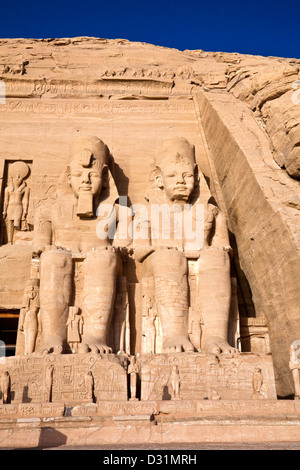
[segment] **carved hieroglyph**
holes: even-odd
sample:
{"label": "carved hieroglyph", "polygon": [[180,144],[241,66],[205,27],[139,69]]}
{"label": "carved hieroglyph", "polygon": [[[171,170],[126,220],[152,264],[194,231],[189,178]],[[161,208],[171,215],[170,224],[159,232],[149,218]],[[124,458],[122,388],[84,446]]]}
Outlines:
{"label": "carved hieroglyph", "polygon": [[[204,178],[199,173],[195,162],[194,147],[184,138],[164,140],[156,155],[147,195],[149,203],[148,218],[143,218],[144,214],[138,216],[136,222],[138,233],[142,235],[135,240],[135,259],[143,263],[143,278],[153,277],[153,292],[162,327],[163,341],[162,352],[193,351],[200,348],[200,334],[202,337],[202,323],[204,323],[203,349],[210,353],[218,354],[222,353],[233,354],[236,350],[228,344],[228,330],[231,295],[230,274],[230,256],[231,250],[225,218],[218,208],[210,201],[206,191],[202,192]],[[196,261],[197,284],[193,304],[193,319],[189,328],[189,302],[188,259]],[[153,210],[159,203],[163,209],[165,218],[161,225]],[[186,216],[190,216],[191,223],[199,221],[195,228],[189,227]],[[192,336],[196,336],[196,323],[198,327],[198,337],[193,345],[190,340]],[[203,213],[196,210],[203,208]]]}
{"label": "carved hieroglyph", "polygon": [[[10,388],[13,403],[63,403],[75,403],[107,400],[112,401],[128,401],[127,369],[124,357],[113,355],[103,358],[98,354],[60,354],[62,355],[30,356],[7,357],[5,365],[0,365],[0,373],[9,370],[11,382]],[[90,371],[94,382],[91,381]]]}
{"label": "carved hieroglyph", "polygon": [[[210,355],[202,353],[170,353],[166,354],[141,356],[140,360],[141,376],[141,401],[154,400],[171,400],[177,397],[183,400],[219,399],[224,400],[237,399],[276,399],[276,394],[272,361],[270,356],[262,355],[258,358],[253,354],[240,354],[231,359],[223,355],[219,360]],[[257,376],[258,368],[261,370]]]}

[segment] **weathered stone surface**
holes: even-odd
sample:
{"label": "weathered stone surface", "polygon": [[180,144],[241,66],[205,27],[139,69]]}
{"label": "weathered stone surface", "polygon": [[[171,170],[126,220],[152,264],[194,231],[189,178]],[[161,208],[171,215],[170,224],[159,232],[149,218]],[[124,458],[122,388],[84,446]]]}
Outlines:
{"label": "weathered stone surface", "polygon": [[[285,396],[295,393],[292,375],[288,365],[290,343],[299,337],[299,182],[299,121],[298,84],[300,60],[294,59],[269,58],[197,51],[180,51],[127,41],[92,38],[43,40],[0,39],[0,49],[3,57],[0,74],[6,89],[5,104],[0,104],[0,161],[1,195],[10,185],[11,169],[16,161],[23,161],[30,170],[25,182],[30,190],[28,212],[24,220],[24,229],[15,227],[11,245],[7,245],[7,227],[2,219],[2,246],[0,250],[0,306],[3,311],[24,308],[23,296],[28,278],[41,280],[41,301],[38,322],[45,331],[34,331],[34,320],[18,333],[17,353],[31,352],[27,338],[35,334],[35,350],[41,349],[46,353],[77,350],[108,352],[119,348],[129,354],[165,351],[163,342],[175,323],[165,323],[164,334],[153,342],[150,332],[163,332],[163,316],[161,312],[165,294],[178,290],[172,297],[173,309],[185,312],[184,345],[189,340],[195,349],[203,348],[199,336],[204,333],[211,317],[204,302],[197,323],[191,321],[192,314],[199,306],[196,293],[198,259],[209,268],[216,267],[212,259],[206,260],[204,251],[196,250],[198,257],[184,259],[186,281],[165,288],[160,275],[145,278],[142,268],[130,254],[122,260],[122,271],[112,269],[112,252],[100,255],[91,234],[95,228],[84,219],[94,215],[90,198],[62,193],[57,197],[58,182],[70,166],[69,146],[86,136],[98,136],[109,148],[113,163],[110,182],[115,182],[114,196],[128,196],[127,205],[144,203],[144,196],[156,151],[164,140],[184,138],[195,147],[195,161],[203,175],[202,195],[208,200],[211,196],[228,224],[234,254],[229,276],[229,251],[225,251],[228,263],[225,283],[213,278],[214,290],[204,289],[204,272],[200,300],[207,295],[211,300],[220,285],[228,286],[226,305],[225,327],[229,324],[230,333],[218,338],[219,353],[239,347],[239,320],[251,317],[266,319],[274,368],[278,395]],[[54,221],[57,227],[64,222],[69,231],[68,237],[54,230],[45,245],[62,246],[66,273],[57,275],[55,250],[46,250],[40,260],[31,258],[32,245],[41,226]],[[66,329],[71,325],[73,308],[82,309],[83,329]],[[97,316],[108,337],[93,331]],[[85,399],[89,399],[93,386],[85,376]],[[146,301],[145,290],[156,290],[156,301]],[[70,220],[62,209],[64,204],[75,211]],[[89,306],[104,301],[100,317],[96,305],[92,313]],[[42,207],[48,208],[48,217],[36,217]],[[49,376],[49,387],[55,395],[55,370],[53,379]],[[86,146],[80,150],[80,162],[86,158]],[[67,176],[71,178],[74,190],[74,175],[71,170]],[[1,212],[5,212],[5,202],[2,196]],[[67,279],[68,288],[57,279]],[[49,267],[43,260],[51,257]],[[109,337],[108,332],[111,321],[113,326]],[[79,246],[83,239],[87,247]],[[96,276],[102,271],[102,280]],[[56,318],[54,329],[51,320]],[[177,387],[175,378],[172,387]]]}

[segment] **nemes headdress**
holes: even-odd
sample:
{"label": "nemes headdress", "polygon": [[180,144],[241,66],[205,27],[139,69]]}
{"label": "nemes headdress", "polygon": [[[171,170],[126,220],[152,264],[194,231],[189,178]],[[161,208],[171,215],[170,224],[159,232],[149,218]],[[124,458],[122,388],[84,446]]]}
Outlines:
{"label": "nemes headdress", "polygon": [[184,137],[173,138],[164,140],[161,146],[158,150],[155,156],[154,161],[155,167],[159,167],[163,165],[169,163],[174,162],[186,161],[194,165],[195,165],[195,149],[194,145],[190,144]]}
{"label": "nemes headdress", "polygon": [[164,140],[156,153],[154,157],[153,163],[145,198],[149,202],[159,202],[162,196],[162,191],[157,187],[156,178],[160,169],[168,167],[173,163],[187,162],[196,167],[195,156],[195,149],[194,145],[190,144],[187,139],[180,137],[173,138],[169,138]]}
{"label": "nemes headdress", "polygon": [[93,160],[98,160],[104,167],[105,165],[109,166],[110,160],[110,153],[108,148],[106,144],[96,136],[85,136],[73,142],[70,148],[70,155],[69,164],[75,160],[79,162],[84,167],[88,167],[93,164]]}

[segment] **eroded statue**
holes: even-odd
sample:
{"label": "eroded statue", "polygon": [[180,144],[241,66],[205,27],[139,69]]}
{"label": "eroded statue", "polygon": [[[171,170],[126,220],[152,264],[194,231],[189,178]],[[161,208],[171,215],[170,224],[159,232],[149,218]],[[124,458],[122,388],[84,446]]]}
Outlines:
{"label": "eroded statue", "polygon": [[[195,351],[200,345],[193,345],[189,333],[191,321],[201,323],[201,347],[207,353],[232,355],[237,351],[228,344],[228,325],[231,294],[230,275],[230,262],[231,250],[225,217],[213,201],[203,175],[199,172],[196,164],[194,147],[185,138],[176,138],[164,141],[155,158],[153,170],[150,177],[146,198],[149,203],[148,211],[140,211],[135,217],[135,238],[134,247],[135,259],[143,264],[143,280],[152,278],[155,301],[161,324],[163,336],[162,352]],[[190,259],[196,264],[196,284],[192,309],[189,302],[190,288],[188,278]],[[159,218],[157,211],[162,214]],[[193,315],[192,321],[188,316]]]}
{"label": "eroded statue", "polygon": [[16,230],[27,229],[27,220],[30,191],[25,181],[28,175],[30,170],[28,166],[25,162],[19,161],[12,164],[10,170],[10,182],[5,189],[4,194],[3,217],[5,221],[7,236],[7,243],[12,245],[14,238],[14,234]]}
{"label": "eroded statue", "polygon": [[122,239],[122,246],[116,246],[116,233],[119,217],[118,193],[112,173],[112,159],[108,147],[94,135],[77,140],[71,147],[70,158],[65,173],[60,177],[55,197],[40,204],[36,211],[33,244],[33,256],[40,256],[40,315],[42,326],[42,353],[61,353],[66,350],[67,334],[67,325],[69,314],[69,307],[73,306],[73,270],[72,253],[79,253],[83,258],[83,283],[80,304],[74,306],[80,308],[83,321],[83,328],[79,352],[112,352],[107,340],[115,297],[117,275],[121,273],[123,247],[129,242]]}

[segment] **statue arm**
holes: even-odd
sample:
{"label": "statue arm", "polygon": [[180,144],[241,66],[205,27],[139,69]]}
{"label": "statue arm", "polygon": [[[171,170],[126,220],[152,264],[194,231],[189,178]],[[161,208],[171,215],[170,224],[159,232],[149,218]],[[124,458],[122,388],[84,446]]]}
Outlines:
{"label": "statue arm", "polygon": [[24,193],[22,201],[23,209],[23,218],[26,218],[28,211],[29,201],[30,189],[27,187],[25,187]]}
{"label": "statue arm", "polygon": [[5,188],[4,197],[3,214],[4,218],[6,215],[9,202],[9,192],[7,187]]}
{"label": "statue arm", "polygon": [[230,253],[231,255],[232,250],[230,246],[229,236],[226,219],[224,215],[221,211],[218,211],[217,215],[215,217],[215,232],[212,243],[212,246],[216,247],[221,248]]}
{"label": "statue arm", "polygon": [[155,249],[151,243],[151,224],[148,218],[148,214],[145,213],[143,217],[143,210],[141,213],[136,215],[134,221],[133,246],[134,252],[134,256],[135,260],[142,263],[149,255],[155,251]]}
{"label": "statue arm", "polygon": [[130,208],[123,206],[118,205],[120,204],[115,204],[116,213],[117,227],[116,233],[115,237],[113,241],[113,246],[124,247],[130,248],[132,241],[132,214]]}

